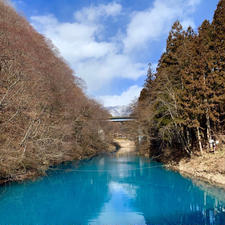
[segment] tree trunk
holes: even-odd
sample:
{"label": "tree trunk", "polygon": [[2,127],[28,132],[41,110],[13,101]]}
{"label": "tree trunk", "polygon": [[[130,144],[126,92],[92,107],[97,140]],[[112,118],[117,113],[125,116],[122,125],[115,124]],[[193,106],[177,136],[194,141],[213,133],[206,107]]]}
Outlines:
{"label": "tree trunk", "polygon": [[197,129],[197,135],[199,146],[200,152],[202,155],[203,152],[201,140],[201,135],[200,134],[199,127],[195,128]]}
{"label": "tree trunk", "polygon": [[[213,148],[211,140],[211,132],[210,121],[209,114],[208,99],[206,98],[205,97],[204,102],[207,106],[206,113],[206,119],[207,133],[207,137],[209,145],[210,152]],[[204,84],[206,87],[206,76],[204,73]]]}
{"label": "tree trunk", "polygon": [[190,139],[190,135],[189,128],[186,128],[187,138],[187,142],[189,149],[191,146]]}
{"label": "tree trunk", "polygon": [[212,139],[211,136],[211,129],[210,122],[209,113],[209,109],[207,108],[206,114],[206,118],[207,132],[207,137],[209,145],[210,152],[212,149],[213,151],[213,146],[211,140]]}

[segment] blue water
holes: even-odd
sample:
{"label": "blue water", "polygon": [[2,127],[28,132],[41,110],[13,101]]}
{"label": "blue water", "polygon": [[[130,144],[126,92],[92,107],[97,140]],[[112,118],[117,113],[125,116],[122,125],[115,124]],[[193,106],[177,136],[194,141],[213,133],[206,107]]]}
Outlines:
{"label": "blue water", "polygon": [[193,181],[184,178],[177,173],[163,169],[161,164],[136,156],[125,156],[117,158],[116,156],[101,156],[88,161],[84,161],[78,164],[74,163],[66,164],[49,171],[48,176],[39,179],[33,182],[31,181],[18,184],[9,184],[0,188],[0,225],[62,225],[85,225],[89,224],[106,225],[122,225],[163,224],[167,225],[178,224],[187,225],[206,224],[212,224],[225,225],[225,192],[219,189],[206,187],[201,185],[201,188],[195,185]]}

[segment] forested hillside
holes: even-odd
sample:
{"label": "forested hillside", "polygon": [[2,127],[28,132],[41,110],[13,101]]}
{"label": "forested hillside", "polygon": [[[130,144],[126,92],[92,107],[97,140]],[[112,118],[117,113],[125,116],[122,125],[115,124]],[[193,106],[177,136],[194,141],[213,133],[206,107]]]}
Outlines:
{"label": "forested hillside", "polygon": [[206,20],[202,24],[199,28],[197,34],[190,26],[185,32],[178,20],[175,22],[168,36],[166,50],[162,55],[159,61],[156,72],[153,73],[150,65],[145,84],[133,113],[139,118],[136,127],[139,132],[137,135],[141,135],[142,139],[140,144],[140,148],[143,153],[157,156],[164,154],[165,148],[174,154],[190,155],[194,152],[215,151],[214,144],[212,140],[217,141],[217,150],[223,141],[225,129],[225,28],[225,0],[220,0],[216,9],[212,23]]}
{"label": "forested hillside", "polygon": [[105,149],[111,140],[110,132],[113,129],[103,120],[108,117],[108,112],[103,109],[102,106],[87,97],[82,90],[80,81],[64,60],[61,57],[50,41],[35,31],[31,25],[11,7],[4,0],[0,0],[0,132],[0,181],[20,180],[42,174],[52,165],[65,161],[91,156]]}

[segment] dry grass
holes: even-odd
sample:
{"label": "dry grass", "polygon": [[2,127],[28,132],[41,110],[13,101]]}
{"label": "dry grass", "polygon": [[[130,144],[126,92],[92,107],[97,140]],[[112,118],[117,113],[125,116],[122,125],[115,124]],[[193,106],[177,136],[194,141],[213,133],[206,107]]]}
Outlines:
{"label": "dry grass", "polygon": [[216,185],[225,188],[225,149],[220,149],[222,150],[218,150],[213,153],[204,152],[202,156],[196,156],[196,155],[188,159],[187,158],[180,160],[178,164],[174,166],[174,164],[172,167],[177,170],[182,174],[187,175],[185,176],[195,177]]}

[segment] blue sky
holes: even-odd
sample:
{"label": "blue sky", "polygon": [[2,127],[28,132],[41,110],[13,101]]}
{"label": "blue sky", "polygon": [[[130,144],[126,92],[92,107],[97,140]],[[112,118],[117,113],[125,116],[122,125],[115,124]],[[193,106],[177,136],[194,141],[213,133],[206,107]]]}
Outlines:
{"label": "blue sky", "polygon": [[86,91],[88,95],[95,98],[106,106],[127,105],[138,96],[143,85],[148,67],[148,63],[152,63],[153,67],[156,66],[160,56],[165,48],[167,36],[172,24],[175,20],[179,19],[185,28],[190,25],[195,29],[199,27],[204,19],[212,20],[213,14],[216,8],[218,0],[114,0],[116,1],[105,0],[11,0],[16,9],[25,16],[36,29],[51,40],[75,72],[77,76],[81,77],[85,82],[87,87]]}

